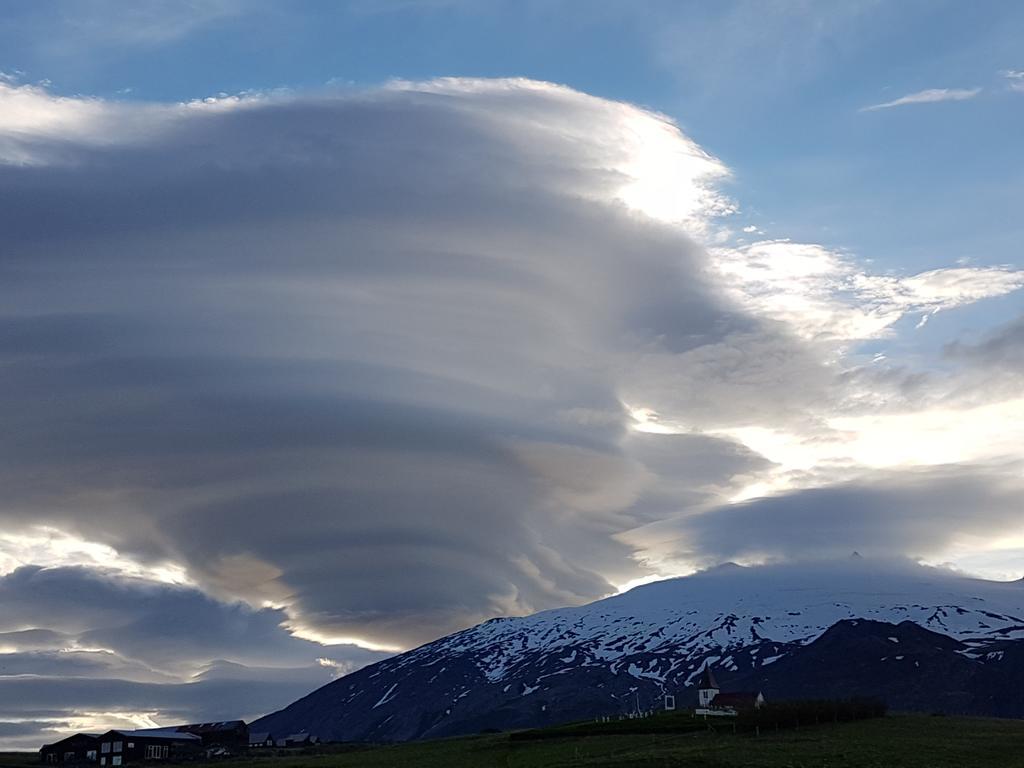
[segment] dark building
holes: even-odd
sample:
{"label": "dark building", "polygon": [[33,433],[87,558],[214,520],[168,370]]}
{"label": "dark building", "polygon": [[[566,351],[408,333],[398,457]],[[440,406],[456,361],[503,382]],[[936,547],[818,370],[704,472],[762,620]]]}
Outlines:
{"label": "dark building", "polygon": [[43,746],[40,751],[41,762],[49,764],[74,765],[96,762],[98,750],[98,734],[78,733],[56,742]]}
{"label": "dark building", "polygon": [[249,747],[249,729],[245,722],[240,720],[192,724],[177,726],[178,731],[192,734],[201,737],[204,748],[219,747],[234,752],[239,752]]}
{"label": "dark building", "polygon": [[319,742],[307,732],[303,732],[291,734],[284,737],[276,739],[276,746],[281,747],[295,747],[310,746]]}
{"label": "dark building", "polygon": [[735,716],[740,710],[761,708],[765,701],[763,695],[759,692],[722,692],[711,670],[710,665],[706,665],[703,670],[698,685],[698,706],[695,711],[696,715],[711,716]]}
{"label": "dark building", "polygon": [[241,720],[132,730],[116,729],[100,735],[78,734],[43,747],[40,752],[42,762],[49,764],[72,765],[91,765],[109,768],[147,761],[186,759],[206,755],[239,754],[249,747],[248,726]]}
{"label": "dark building", "polygon": [[272,733],[268,732],[250,732],[249,739],[249,748],[269,748],[275,746],[275,740]]}
{"label": "dark building", "polygon": [[130,730],[111,730],[99,737],[99,765],[108,768],[146,761],[179,759],[199,756],[204,750],[201,736],[181,731],[176,727]]}

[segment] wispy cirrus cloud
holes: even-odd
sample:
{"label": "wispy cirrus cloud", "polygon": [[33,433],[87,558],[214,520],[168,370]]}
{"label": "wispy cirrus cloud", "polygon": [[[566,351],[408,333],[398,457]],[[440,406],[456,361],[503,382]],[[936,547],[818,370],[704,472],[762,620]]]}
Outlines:
{"label": "wispy cirrus cloud", "polygon": [[214,0],[175,2],[163,0],[141,0],[126,6],[106,0],[77,0],[59,6],[59,12],[55,14],[42,9],[28,19],[31,24],[47,23],[64,40],[66,35],[76,37],[79,45],[115,43],[122,46],[134,45],[151,47],[176,41],[217,23],[226,22],[262,5],[249,6],[236,0]]}
{"label": "wispy cirrus cloud", "polygon": [[874,111],[896,107],[916,104],[933,103],[948,101],[962,101],[971,99],[977,96],[983,89],[979,88],[959,89],[941,88],[927,89],[909,94],[887,102],[867,106],[860,109],[861,112]]}

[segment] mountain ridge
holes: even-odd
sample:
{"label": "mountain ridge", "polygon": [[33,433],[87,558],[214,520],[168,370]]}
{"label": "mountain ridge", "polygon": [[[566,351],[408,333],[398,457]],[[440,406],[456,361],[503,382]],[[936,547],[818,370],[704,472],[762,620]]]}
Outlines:
{"label": "mountain ridge", "polygon": [[[724,687],[762,688],[770,699],[812,695],[880,694],[896,706],[976,714],[1018,713],[1017,701],[999,680],[1016,680],[1024,665],[1024,582],[989,582],[915,564],[875,562],[862,558],[841,563],[716,568],[650,584],[582,606],[544,611],[528,616],[488,621],[367,667],[333,682],[252,725],[259,730],[307,730],[323,739],[393,741],[467,733],[493,728],[536,727],[570,720],[656,708],[665,693],[675,694],[685,706],[695,699],[695,678],[705,664],[712,664]],[[911,667],[904,652],[869,656],[903,639],[918,648]],[[940,695],[946,679],[961,681],[955,697]],[[845,674],[854,657],[863,668],[858,676]]]}

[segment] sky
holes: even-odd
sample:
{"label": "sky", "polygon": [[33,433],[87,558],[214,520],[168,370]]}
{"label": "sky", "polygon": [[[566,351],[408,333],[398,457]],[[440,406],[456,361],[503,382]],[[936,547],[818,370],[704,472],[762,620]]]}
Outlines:
{"label": "sky", "polygon": [[595,600],[633,585],[729,561],[752,565],[862,555],[914,560],[1000,581],[1024,577],[1024,217],[1024,147],[1024,8],[1016,3],[844,2],[344,2],[65,0],[4,3],[0,17],[0,457],[0,748],[34,748],[66,731],[259,716],[363,664],[487,619]]}

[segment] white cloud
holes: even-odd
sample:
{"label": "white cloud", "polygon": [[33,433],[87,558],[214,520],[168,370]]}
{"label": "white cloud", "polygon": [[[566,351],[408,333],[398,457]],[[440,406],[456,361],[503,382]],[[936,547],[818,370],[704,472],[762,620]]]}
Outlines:
{"label": "white cloud", "polygon": [[20,84],[0,79],[0,165],[59,165],[80,162],[82,148],[125,148],[159,141],[183,122],[200,114],[209,114],[256,105],[266,98],[266,94],[256,92],[233,95],[226,94],[182,103],[165,104],[112,102],[95,98],[57,96],[41,85]]}
{"label": "white cloud", "polygon": [[[597,151],[621,179],[615,191],[616,198],[631,209],[662,222],[680,225],[693,234],[705,234],[712,219],[733,213],[736,206],[718,190],[718,185],[731,175],[725,165],[683,134],[670,118],[633,105],[594,97],[564,86],[525,79],[490,80],[466,78],[441,78],[426,83],[395,80],[388,88],[415,92],[468,94],[476,97],[460,106],[480,119],[490,120],[490,112],[498,100],[519,99],[523,107],[522,112],[497,112],[502,131],[513,134],[521,130],[524,137],[530,135],[543,111],[557,102],[560,108],[571,108],[579,114],[580,122],[566,122],[559,126],[560,139],[566,143],[566,149],[574,146],[588,154]],[[588,197],[595,191],[588,185],[574,191]]]}
{"label": "white cloud", "polygon": [[44,526],[33,526],[20,533],[0,532],[0,576],[4,576],[23,566],[36,565],[51,567],[74,565],[88,565],[107,572],[169,584],[186,585],[190,583],[184,568],[174,563],[143,563],[124,557],[113,547],[81,538],[55,528]]}
{"label": "white cloud", "polygon": [[720,273],[734,298],[757,314],[784,322],[803,338],[840,342],[859,341],[886,336],[896,322],[908,314],[929,314],[1012,292],[1024,286],[1024,272],[1004,267],[963,267],[939,269],[908,276],[872,274],[852,256],[818,244],[796,243],[786,240],[769,240],[738,247],[712,249],[713,267]]}
{"label": "white cloud", "polygon": [[1024,92],[1024,71],[1020,70],[1005,70],[1001,73],[1008,81],[1007,85],[1010,90],[1018,92]]}
{"label": "white cloud", "polygon": [[891,101],[881,103],[863,107],[860,111],[872,111],[914,104],[934,103],[948,101],[960,101],[972,99],[981,92],[982,88],[962,89],[937,88],[939,89],[928,89],[906,95]]}

